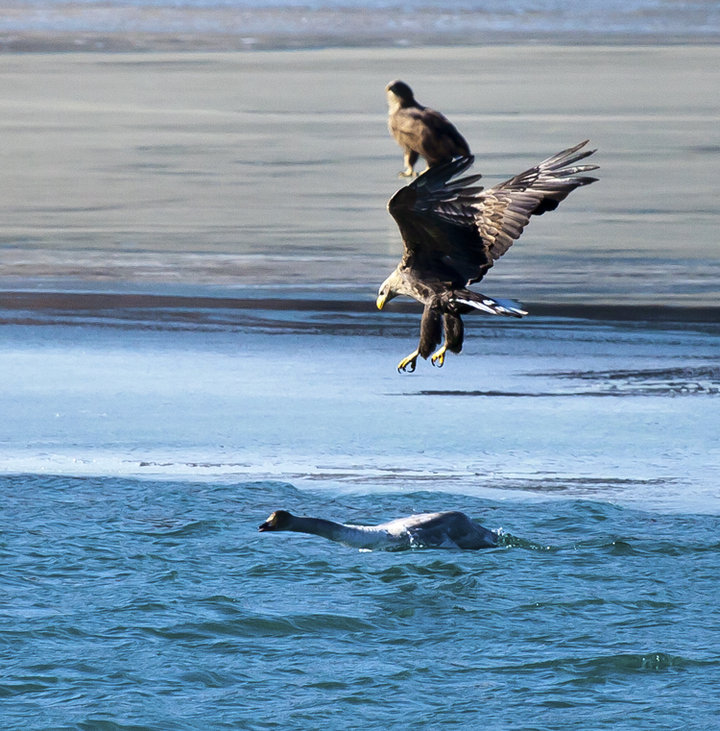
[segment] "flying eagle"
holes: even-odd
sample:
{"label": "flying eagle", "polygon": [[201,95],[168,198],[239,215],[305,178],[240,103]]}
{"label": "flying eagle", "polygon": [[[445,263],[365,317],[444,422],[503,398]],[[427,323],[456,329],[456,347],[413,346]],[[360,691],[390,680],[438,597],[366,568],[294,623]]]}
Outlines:
{"label": "flying eagle", "polygon": [[425,159],[429,168],[450,161],[456,157],[466,157],[472,155],[466,141],[444,115],[433,109],[420,105],[415,99],[411,88],[404,82],[397,80],[387,85],[386,90],[389,111],[388,126],[391,134],[404,150],[404,170],[398,174],[402,177],[411,177],[415,175],[414,166],[420,155]]}
{"label": "flying eagle", "polygon": [[[379,288],[376,304],[381,311],[386,302],[399,295],[409,296],[424,305],[418,348],[397,364],[398,371],[414,372],[418,356],[426,359],[432,352],[431,363],[439,367],[443,366],[446,351],[460,353],[463,342],[463,324],[460,316],[475,310],[520,318],[527,313],[515,302],[491,298],[467,289],[467,285],[478,282],[521,234],[531,216],[554,210],[575,188],[595,182],[597,178],[583,175],[599,166],[574,164],[596,152],[584,148],[587,140],[545,160],[511,179],[487,189],[474,185],[480,178],[479,174],[452,180],[472,165],[474,158],[468,155],[431,168],[394,194],[388,204],[388,209],[398,225],[405,246],[401,262]],[[443,345],[434,352],[444,334]]]}

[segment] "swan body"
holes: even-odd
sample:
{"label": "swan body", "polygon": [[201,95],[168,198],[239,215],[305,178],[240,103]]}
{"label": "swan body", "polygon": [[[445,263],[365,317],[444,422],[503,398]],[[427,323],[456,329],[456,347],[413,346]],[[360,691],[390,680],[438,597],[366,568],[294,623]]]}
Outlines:
{"label": "swan body", "polygon": [[428,547],[473,550],[497,546],[497,534],[483,527],[459,511],[417,514],[373,526],[344,524],[318,518],[296,516],[283,509],[272,513],[264,523],[259,526],[258,531],[291,531],[317,535],[350,546],[363,549],[383,548],[398,549],[418,547]]}

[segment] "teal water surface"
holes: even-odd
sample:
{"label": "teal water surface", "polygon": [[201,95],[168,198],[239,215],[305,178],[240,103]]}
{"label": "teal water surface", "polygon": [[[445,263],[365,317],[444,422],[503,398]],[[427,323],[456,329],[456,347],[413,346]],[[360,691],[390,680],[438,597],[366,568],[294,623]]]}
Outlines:
{"label": "teal water surface", "polygon": [[[717,601],[720,549],[718,516],[644,511],[584,500],[495,501],[432,491],[361,494],[301,490],[282,482],[213,483],[101,477],[0,476],[3,513],[0,553],[3,727],[8,729],[383,728],[553,729],[566,728],[715,728],[720,707],[716,691],[720,677],[720,612]],[[257,533],[257,525],[276,507],[353,522],[374,522],[417,511],[459,508],[503,535],[500,548],[476,552],[428,550],[362,552],[309,535]]]}

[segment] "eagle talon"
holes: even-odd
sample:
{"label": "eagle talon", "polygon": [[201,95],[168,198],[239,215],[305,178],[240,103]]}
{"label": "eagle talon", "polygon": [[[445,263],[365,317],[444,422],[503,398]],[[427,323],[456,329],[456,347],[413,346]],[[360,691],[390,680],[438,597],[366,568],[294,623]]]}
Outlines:
{"label": "eagle talon", "polygon": [[400,373],[404,372],[411,373],[415,371],[417,359],[419,354],[417,350],[416,350],[400,362],[397,367],[398,372]]}
{"label": "eagle talon", "polygon": [[440,368],[444,365],[446,346],[443,346],[435,353],[431,357],[431,361],[433,366]]}

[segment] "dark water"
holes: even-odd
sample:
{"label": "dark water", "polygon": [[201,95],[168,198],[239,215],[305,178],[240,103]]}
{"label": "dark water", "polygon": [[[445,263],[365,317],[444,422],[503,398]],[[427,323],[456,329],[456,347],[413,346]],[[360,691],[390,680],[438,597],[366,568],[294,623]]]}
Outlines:
{"label": "dark water", "polygon": [[[716,691],[720,675],[717,579],[720,569],[717,515],[651,513],[601,502],[566,499],[551,502],[497,501],[432,491],[338,495],[277,482],[193,482],[118,478],[6,475],[0,479],[4,516],[0,547],[3,727],[43,729],[332,728],[715,728],[720,706]],[[257,534],[257,524],[278,506],[360,522],[438,508],[459,508],[504,534],[501,548],[478,552],[430,550],[360,552],[316,538],[294,534]]]}

